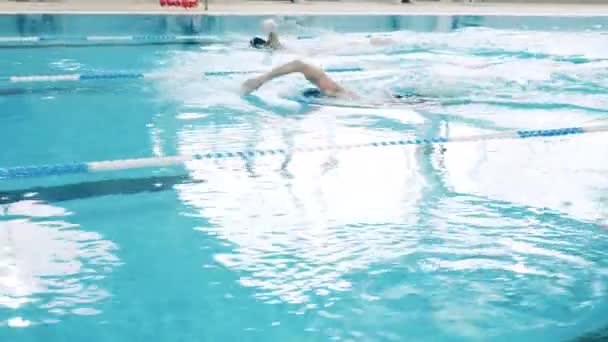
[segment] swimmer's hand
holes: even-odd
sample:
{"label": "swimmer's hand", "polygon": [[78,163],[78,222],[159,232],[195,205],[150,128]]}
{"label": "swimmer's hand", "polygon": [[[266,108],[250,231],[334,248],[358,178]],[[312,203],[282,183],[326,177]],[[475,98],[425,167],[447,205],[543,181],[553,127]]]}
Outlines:
{"label": "swimmer's hand", "polygon": [[253,78],[247,80],[242,84],[241,91],[244,95],[250,94],[252,92],[258,89],[263,83],[262,79],[257,78]]}

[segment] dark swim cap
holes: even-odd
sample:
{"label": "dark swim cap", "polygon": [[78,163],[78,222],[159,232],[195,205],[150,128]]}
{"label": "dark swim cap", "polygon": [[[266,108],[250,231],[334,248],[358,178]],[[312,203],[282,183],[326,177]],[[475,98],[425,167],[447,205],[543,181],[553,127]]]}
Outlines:
{"label": "dark swim cap", "polygon": [[309,88],[305,90],[304,90],[302,94],[305,97],[310,98],[314,98],[321,97],[322,95],[321,91],[317,88]]}
{"label": "dark swim cap", "polygon": [[250,40],[250,45],[255,48],[262,48],[267,44],[266,40],[263,39],[259,37],[255,37]]}

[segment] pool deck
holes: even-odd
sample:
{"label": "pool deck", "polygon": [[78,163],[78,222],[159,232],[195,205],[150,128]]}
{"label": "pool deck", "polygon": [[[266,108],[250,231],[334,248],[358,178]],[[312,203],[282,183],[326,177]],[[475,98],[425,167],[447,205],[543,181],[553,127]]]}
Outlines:
{"label": "pool deck", "polygon": [[5,14],[28,13],[100,13],[123,14],[202,14],[225,15],[317,15],[328,14],[373,15],[391,14],[398,15],[521,15],[554,16],[608,16],[608,1],[604,4],[572,4],[564,3],[560,4],[500,3],[469,3],[447,2],[436,3],[420,2],[412,4],[403,4],[386,1],[332,1],[291,3],[287,1],[240,1],[234,0],[210,1],[208,11],[204,10],[202,3],[198,8],[186,10],[181,8],[161,7],[157,1],[145,0],[128,0],[120,1],[114,0],[98,1],[70,0],[59,2],[26,2],[4,1],[0,0],[0,13]]}

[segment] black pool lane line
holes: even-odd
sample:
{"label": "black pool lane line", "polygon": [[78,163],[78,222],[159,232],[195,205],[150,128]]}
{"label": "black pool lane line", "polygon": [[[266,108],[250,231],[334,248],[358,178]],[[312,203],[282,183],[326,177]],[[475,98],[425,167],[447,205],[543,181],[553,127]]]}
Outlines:
{"label": "black pool lane line", "polygon": [[200,183],[204,181],[195,181],[186,174],[181,175],[159,176],[140,178],[130,178],[103,180],[70,184],[44,187],[45,186],[4,191],[0,189],[0,205],[9,204],[25,200],[38,200],[48,202],[59,202],[99,197],[103,196],[126,195],[150,192],[157,192],[171,190],[176,185],[190,183]]}

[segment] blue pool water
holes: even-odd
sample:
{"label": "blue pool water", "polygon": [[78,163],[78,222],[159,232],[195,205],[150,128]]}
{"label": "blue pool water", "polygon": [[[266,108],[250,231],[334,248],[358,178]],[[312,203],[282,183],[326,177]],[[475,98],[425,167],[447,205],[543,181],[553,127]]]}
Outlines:
{"label": "blue pool water", "polygon": [[[421,147],[382,147],[297,153],[294,148],[359,143],[382,140],[469,136],[525,129],[546,129],[607,123],[608,113],[608,18],[377,16],[373,17],[311,16],[276,17],[289,52],[271,53],[249,49],[247,41],[259,32],[260,17],[0,15],[0,37],[46,37],[41,42],[0,42],[0,167],[70,163],[258,149],[285,149],[287,154],[266,157],[199,160],[166,167],[0,181],[0,340],[5,341],[328,341],[417,341],[517,341],[600,340],[608,335],[608,149],[606,132],[548,139],[478,141]],[[309,85],[298,75],[272,81],[249,98],[237,92],[248,75],[202,77],[204,71],[266,70],[296,57],[327,68],[361,67],[363,71],[332,74],[339,82],[365,96],[359,101],[309,105],[293,100]],[[161,74],[160,78],[59,82],[10,83],[5,76],[117,73]],[[203,35],[216,38],[217,43],[189,44],[154,41],[83,43],[82,36]],[[415,94],[421,101],[387,103],[386,93]],[[369,45],[369,34],[394,40],[391,45]]]}

